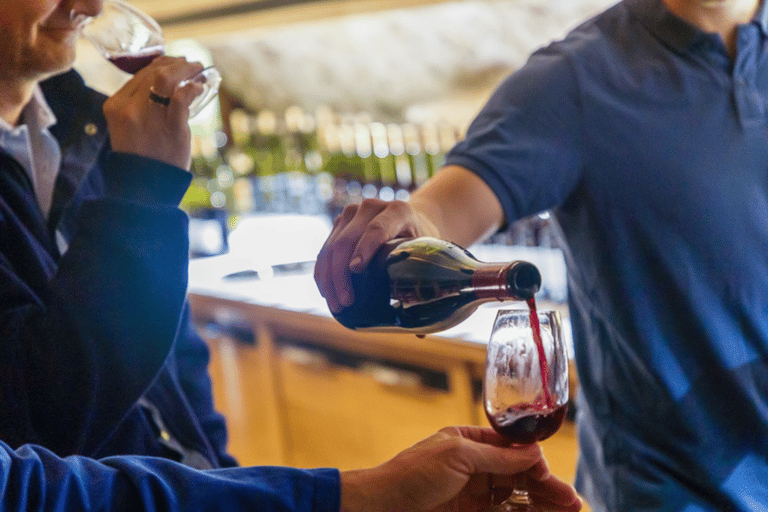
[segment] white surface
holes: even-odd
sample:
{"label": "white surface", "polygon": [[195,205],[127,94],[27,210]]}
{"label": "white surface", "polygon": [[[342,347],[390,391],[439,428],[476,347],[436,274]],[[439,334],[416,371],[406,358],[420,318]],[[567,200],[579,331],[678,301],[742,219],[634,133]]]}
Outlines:
{"label": "white surface", "polygon": [[314,261],[321,248],[331,231],[331,223],[326,217],[295,214],[279,215],[255,214],[241,219],[234,230],[228,235],[229,257],[240,262],[246,267],[258,270],[278,265],[310,261]]}

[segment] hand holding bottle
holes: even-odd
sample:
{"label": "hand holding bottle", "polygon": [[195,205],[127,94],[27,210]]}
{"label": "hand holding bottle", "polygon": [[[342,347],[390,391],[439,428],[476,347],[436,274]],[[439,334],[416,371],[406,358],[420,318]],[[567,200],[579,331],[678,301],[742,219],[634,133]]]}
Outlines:
{"label": "hand holding bottle", "polygon": [[349,205],[334,221],[332,232],[318,255],[315,271],[315,280],[321,294],[326,300],[331,311],[338,312],[354,302],[350,272],[359,273],[365,268],[379,248],[386,242],[395,238],[413,238],[423,236],[440,237],[439,231],[428,219],[410,204],[402,201],[384,201],[376,199],[366,199],[360,204]]}

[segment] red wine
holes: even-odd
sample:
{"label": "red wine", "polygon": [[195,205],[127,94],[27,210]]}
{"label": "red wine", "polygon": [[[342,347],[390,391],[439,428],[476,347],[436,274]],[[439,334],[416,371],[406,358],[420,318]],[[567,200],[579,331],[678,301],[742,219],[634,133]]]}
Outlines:
{"label": "red wine", "polygon": [[527,405],[525,409],[518,409],[511,407],[505,411],[492,415],[487,415],[489,421],[494,430],[512,443],[521,444],[529,444],[547,439],[559,429],[566,415],[567,409],[567,404],[554,408],[545,407],[540,404]]}
{"label": "red wine", "polygon": [[541,285],[541,274],[533,264],[522,261],[507,263],[482,263],[470,253],[456,244],[430,237],[422,237],[408,240],[398,239],[385,244],[376,254],[364,272],[351,276],[355,299],[353,305],[333,315],[337,320],[350,329],[399,330],[422,334],[445,330],[463,321],[482,303],[495,300],[527,300],[533,297]]}
{"label": "red wine", "polygon": [[536,305],[535,298],[532,297],[526,301],[530,309],[530,322],[535,343],[538,351],[541,379],[544,396],[545,404],[547,408],[554,408],[554,403],[548,386],[549,380],[549,367],[541,336],[541,330]]}
{"label": "red wine", "polygon": [[153,51],[153,52],[135,55],[122,55],[110,57],[107,59],[117,67],[127,73],[134,74],[148,65],[156,58],[164,54],[160,51]]}

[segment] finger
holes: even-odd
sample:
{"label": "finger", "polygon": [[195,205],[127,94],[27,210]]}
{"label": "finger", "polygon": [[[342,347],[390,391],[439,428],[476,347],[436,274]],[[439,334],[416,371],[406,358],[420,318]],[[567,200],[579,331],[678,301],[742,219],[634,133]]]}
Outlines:
{"label": "finger", "polygon": [[329,288],[327,284],[328,268],[328,264],[327,263],[332,246],[338,232],[341,216],[336,216],[333,220],[331,231],[329,235],[318,253],[314,270],[314,277],[320,293],[326,299]]}
{"label": "finger", "polygon": [[200,73],[203,68],[202,64],[195,62],[188,62],[184,57],[169,57],[165,56],[155,60],[148,66],[141,71],[142,75],[136,74],[140,79],[148,81],[153,89],[164,96],[173,96],[177,93],[181,93],[181,97],[189,93],[184,88],[178,87],[180,83],[189,79]]}
{"label": "finger", "polygon": [[467,440],[468,446],[467,455],[468,461],[472,466],[467,474],[482,473],[489,473],[495,475],[513,475],[528,470],[544,460],[540,447],[536,444],[519,446],[503,447],[495,446]]}
{"label": "finger", "polygon": [[189,117],[189,107],[196,97],[200,95],[204,89],[201,84],[194,82],[189,82],[183,87],[177,87],[172,95],[167,114],[178,122],[186,122]]}
{"label": "finger", "polygon": [[[321,249],[315,267],[315,279],[321,294],[326,300],[331,311],[337,312],[344,308],[338,299],[337,288],[343,285],[343,278],[348,272],[346,267],[348,260],[348,255],[344,258],[343,253],[348,253],[350,245],[342,236],[346,226],[356,213],[357,205],[348,205],[343,212],[335,218],[331,233]],[[351,282],[347,285],[351,287]]]}
{"label": "finger", "polygon": [[[582,502],[575,490],[569,485],[552,476],[544,482],[539,482],[529,479],[528,490],[537,505],[544,510],[554,510],[568,512],[581,510]],[[488,482],[489,490],[492,488],[496,497],[502,500],[510,495],[514,488],[517,475],[490,475]]]}
{"label": "finger", "polygon": [[359,243],[359,239],[382,208],[385,208],[387,203],[383,201],[366,199],[360,205],[353,208],[345,208],[342,219],[339,225],[338,236],[334,242],[330,261],[331,265],[330,284],[340,308],[351,306],[355,299],[352,285],[350,272],[362,272],[369,261],[363,263],[355,262],[353,252]]}
{"label": "finger", "polygon": [[490,427],[486,427],[467,425],[469,426],[457,426],[447,427],[441,430],[441,431],[455,434],[470,440],[501,447],[509,447],[512,443],[500,435]]}
{"label": "finger", "polygon": [[[141,69],[129,80],[125,84],[122,89],[126,95],[132,96],[137,95],[143,95],[146,91],[148,87],[155,86],[161,86],[161,84],[157,84],[154,77],[158,69],[170,66],[176,64],[179,58],[175,57],[169,57],[164,55],[156,58],[148,65]],[[169,96],[173,89],[173,87],[157,89],[164,95]]]}
{"label": "finger", "polygon": [[383,202],[379,203],[378,200],[369,200],[371,205],[369,211],[373,214],[368,218],[355,219],[356,222],[365,222],[365,226],[361,227],[362,233],[353,251],[349,269],[354,272],[361,272],[372,258],[378,249],[386,242],[400,236],[410,236],[414,234],[405,220],[411,217],[410,208],[405,202],[399,201]]}
{"label": "finger", "polygon": [[570,485],[564,482],[555,476],[551,474],[543,480],[529,479],[529,491],[533,496],[537,497],[541,500],[546,500],[551,503],[561,506],[570,507],[579,506],[574,510],[579,510],[581,502],[579,497],[574,488]]}

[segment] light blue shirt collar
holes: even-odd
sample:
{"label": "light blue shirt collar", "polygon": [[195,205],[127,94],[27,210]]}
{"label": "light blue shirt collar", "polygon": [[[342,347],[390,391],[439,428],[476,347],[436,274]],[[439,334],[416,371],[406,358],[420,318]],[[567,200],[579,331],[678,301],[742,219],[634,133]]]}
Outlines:
{"label": "light blue shirt collar", "polygon": [[58,143],[49,130],[50,127],[56,124],[56,117],[45,99],[39,85],[35,90],[31,99],[22,112],[21,120],[23,124],[12,126],[0,117],[0,148],[18,161],[28,174],[34,186],[37,199],[43,213],[47,216],[51,204],[54,184],[59,171],[61,160],[61,151]]}

